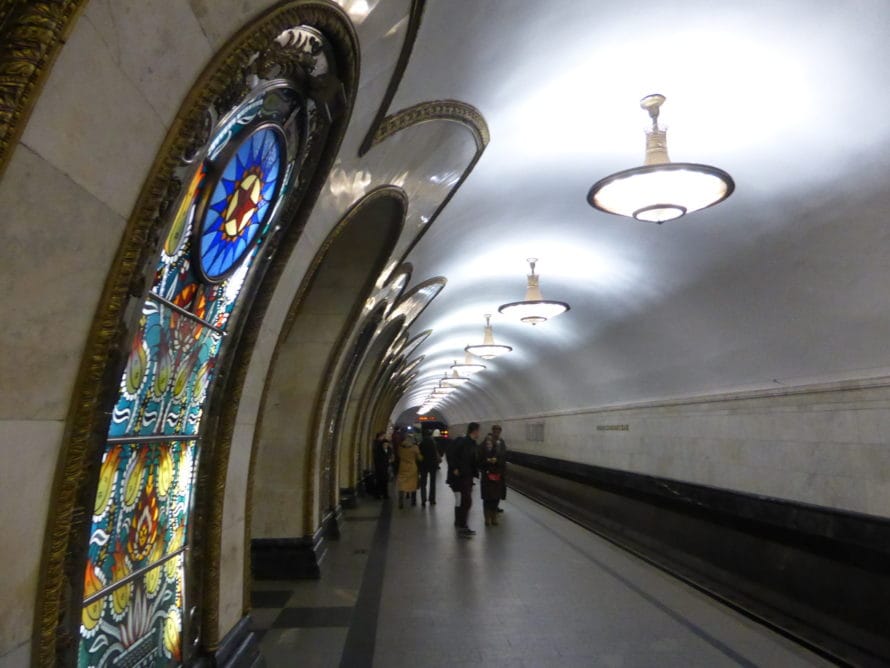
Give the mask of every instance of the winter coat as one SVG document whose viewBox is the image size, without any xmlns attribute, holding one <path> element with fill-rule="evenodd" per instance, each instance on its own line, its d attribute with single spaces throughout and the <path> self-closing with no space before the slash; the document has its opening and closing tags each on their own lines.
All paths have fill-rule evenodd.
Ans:
<svg viewBox="0 0 890 668">
<path fill-rule="evenodd" d="M 423 459 L 420 468 L 421 471 L 432 472 L 439 469 L 440 458 L 435 443 L 431 437 L 426 437 L 421 442 L 419 447 L 421 455 Z"/>
<path fill-rule="evenodd" d="M 445 482 L 453 487 L 461 483 L 471 485 L 473 477 L 478 477 L 477 460 L 477 447 L 476 441 L 467 436 L 456 439 L 452 442 L 446 454 L 448 465 L 448 474 Z"/>
<path fill-rule="evenodd" d="M 397 488 L 399 492 L 415 492 L 418 488 L 418 464 L 423 458 L 417 445 L 409 441 L 405 441 L 398 447 L 398 457 L 399 461 L 397 481 Z"/>
<path fill-rule="evenodd" d="M 481 483 L 481 498 L 486 501 L 494 501 L 502 498 L 505 490 L 505 482 L 503 477 L 506 464 L 503 451 L 496 447 L 488 448 L 483 444 L 479 451 L 479 464 Z"/>
</svg>

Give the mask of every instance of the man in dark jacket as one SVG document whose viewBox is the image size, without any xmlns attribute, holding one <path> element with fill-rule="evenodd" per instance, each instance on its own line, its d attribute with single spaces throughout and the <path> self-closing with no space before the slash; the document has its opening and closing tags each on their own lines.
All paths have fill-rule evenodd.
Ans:
<svg viewBox="0 0 890 668">
<path fill-rule="evenodd" d="M 428 430 L 424 430 L 423 434 L 423 438 L 419 446 L 420 451 L 423 459 L 420 464 L 420 485 L 422 506 L 426 506 L 427 498 L 429 498 L 430 505 L 436 505 L 436 478 L 439 467 L 440 459 L 437 449 L 436 444 Z M 427 483 L 429 480 L 429 489 L 427 489 Z"/>
<path fill-rule="evenodd" d="M 467 523 L 470 509 L 472 504 L 472 490 L 474 477 L 478 477 L 477 456 L 478 446 L 476 440 L 479 434 L 479 423 L 472 422 L 468 425 L 466 436 L 459 438 L 452 442 L 446 455 L 448 464 L 448 478 L 447 482 L 455 494 L 455 526 L 459 537 L 472 537 L 476 532 L 469 528 Z"/>
</svg>

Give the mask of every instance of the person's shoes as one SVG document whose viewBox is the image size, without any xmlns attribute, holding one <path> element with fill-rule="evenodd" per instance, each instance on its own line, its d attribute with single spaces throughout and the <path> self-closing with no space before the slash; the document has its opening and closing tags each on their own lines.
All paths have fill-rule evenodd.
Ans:
<svg viewBox="0 0 890 668">
<path fill-rule="evenodd" d="M 412 507 L 414 507 L 418 504 L 417 503 L 416 499 L 412 499 L 411 504 Z"/>
<path fill-rule="evenodd" d="M 476 532 L 468 527 L 461 527 L 457 530 L 460 535 L 469 536 L 475 536 Z"/>
<path fill-rule="evenodd" d="M 466 533 L 464 532 L 460 529 L 458 529 L 456 533 L 456 537 L 463 539 L 471 539 L 473 538 L 473 534 Z"/>
<path fill-rule="evenodd" d="M 423 501 L 422 500 L 421 507 L 425 507 L 427 502 Z"/>
<path fill-rule="evenodd" d="M 499 513 L 503 513 L 504 511 L 504 509 L 502 508 L 498 508 L 497 511 Z"/>
<path fill-rule="evenodd" d="M 436 505 L 436 501 L 434 500 L 430 500 L 429 503 L 431 505 Z"/>
</svg>

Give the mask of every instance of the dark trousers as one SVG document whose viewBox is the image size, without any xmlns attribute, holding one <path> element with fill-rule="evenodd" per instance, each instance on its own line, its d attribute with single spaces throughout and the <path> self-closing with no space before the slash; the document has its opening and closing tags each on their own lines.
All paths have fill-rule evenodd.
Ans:
<svg viewBox="0 0 890 668">
<path fill-rule="evenodd" d="M 377 470 L 375 477 L 376 479 L 376 488 L 377 498 L 389 499 L 388 486 L 389 478 L 387 470 Z"/>
<path fill-rule="evenodd" d="M 437 468 L 430 471 L 424 470 L 421 471 L 420 485 L 421 497 L 422 503 L 426 503 L 428 498 L 431 503 L 436 502 L 436 488 Z M 429 491 L 427 491 L 427 484 L 429 481 Z"/>
<path fill-rule="evenodd" d="M 457 514 L 456 518 L 458 527 L 466 528 L 470 509 L 472 505 L 472 494 L 473 478 L 465 479 L 462 478 L 457 481 L 454 490 L 460 492 L 461 498 L 460 505 L 456 508 Z"/>
</svg>

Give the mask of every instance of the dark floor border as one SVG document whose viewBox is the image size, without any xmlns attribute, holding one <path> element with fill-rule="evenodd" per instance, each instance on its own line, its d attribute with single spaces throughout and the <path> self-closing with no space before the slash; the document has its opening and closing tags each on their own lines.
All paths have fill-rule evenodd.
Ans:
<svg viewBox="0 0 890 668">
<path fill-rule="evenodd" d="M 511 453 L 510 486 L 659 566 L 797 639 L 836 660 L 854 665 L 887 665 L 890 660 L 890 615 L 885 604 L 890 594 L 889 559 L 876 559 L 890 544 L 881 539 L 889 523 L 877 518 L 799 504 L 522 453 Z M 865 546 L 860 543 L 867 536 L 879 542 Z"/>
<path fill-rule="evenodd" d="M 392 514 L 392 506 L 388 499 L 382 502 L 381 514 L 373 538 L 370 551 L 363 575 L 362 581 L 340 663 L 340 668 L 372 668 L 375 648 L 377 624 L 384 579 Z"/>
<path fill-rule="evenodd" d="M 251 629 L 251 616 L 246 615 L 224 636 L 215 652 L 203 653 L 188 664 L 193 668 L 252 668 L 260 661 L 259 638 Z"/>
</svg>

